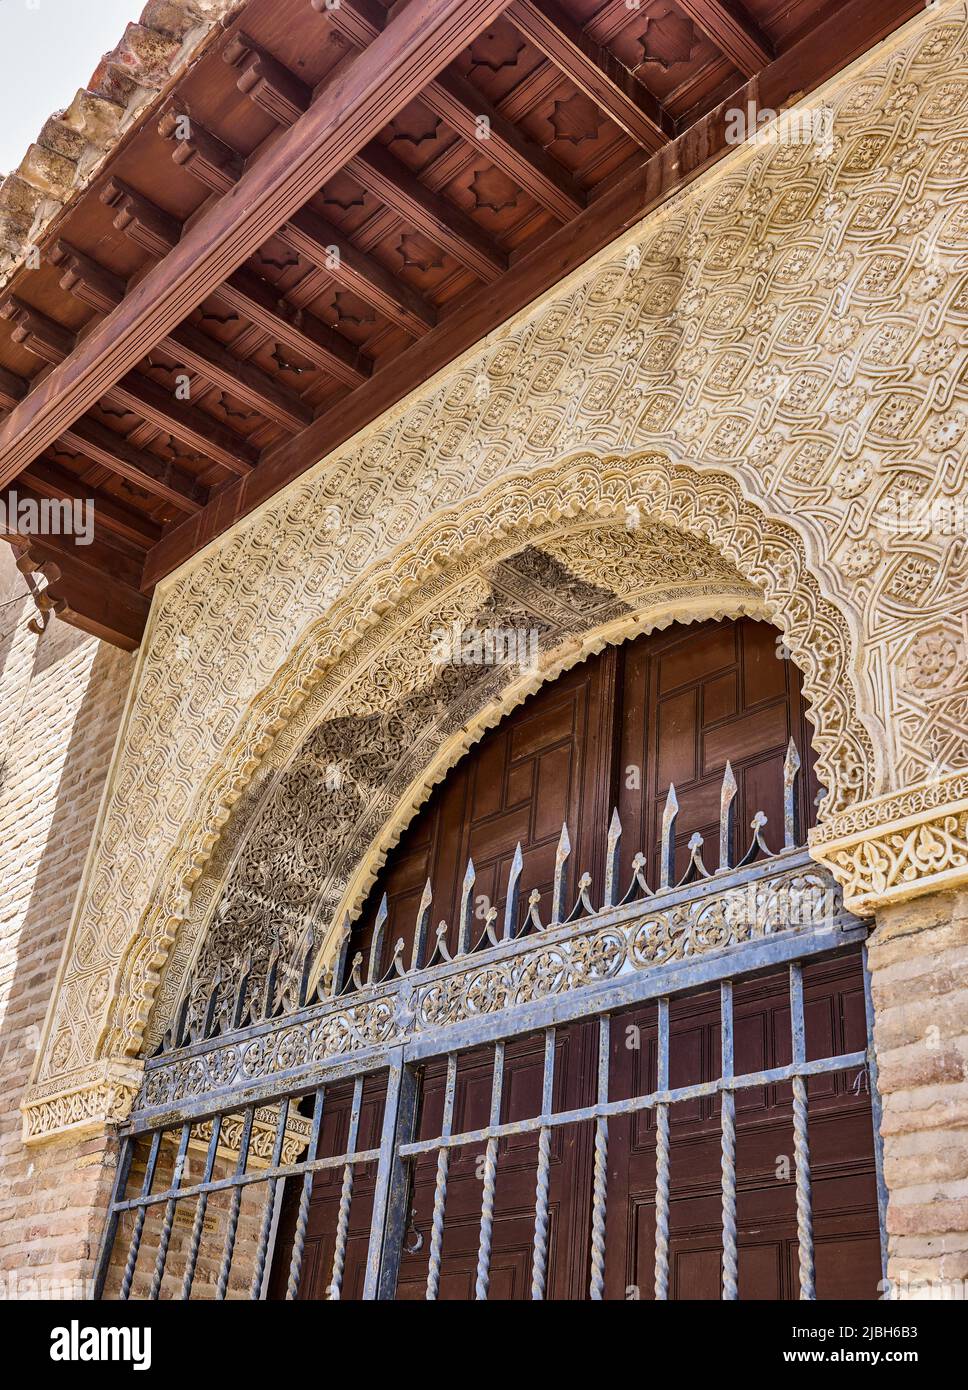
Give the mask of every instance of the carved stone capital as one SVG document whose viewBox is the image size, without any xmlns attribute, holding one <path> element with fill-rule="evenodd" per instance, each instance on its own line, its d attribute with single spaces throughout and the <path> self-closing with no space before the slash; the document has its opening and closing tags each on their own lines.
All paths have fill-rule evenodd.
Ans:
<svg viewBox="0 0 968 1390">
<path fill-rule="evenodd" d="M 843 889 L 845 905 L 854 914 L 867 915 L 885 906 L 926 894 L 956 889 L 968 885 L 968 770 L 861 803 L 810 832 L 810 851 L 814 858 L 828 867 Z"/>
<path fill-rule="evenodd" d="M 42 1143 L 57 1138 L 100 1133 L 117 1125 L 127 1118 L 142 1081 L 144 1067 L 141 1061 L 125 1060 L 106 1060 L 47 1082 L 27 1087 L 21 1107 L 23 1116 L 23 1143 L 28 1144 Z"/>
</svg>

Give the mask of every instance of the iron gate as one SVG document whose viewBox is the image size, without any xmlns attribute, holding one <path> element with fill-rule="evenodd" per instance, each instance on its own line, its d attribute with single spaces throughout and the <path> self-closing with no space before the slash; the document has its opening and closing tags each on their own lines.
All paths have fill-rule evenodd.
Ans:
<svg viewBox="0 0 968 1390">
<path fill-rule="evenodd" d="M 492 907 L 473 942 L 474 869 L 465 874 L 456 952 L 449 954 L 445 923 L 430 942 L 431 888 L 424 889 L 409 966 L 398 941 L 386 976 L 378 978 L 386 916 L 385 900 L 377 919 L 365 980 L 361 955 L 350 961 L 348 922 L 334 967 L 311 989 L 311 959 L 274 963 L 258 999 L 242 975 L 230 1010 L 213 1006 L 187 1037 L 184 1013 L 158 1056 L 148 1062 L 143 1086 L 126 1129 L 95 1277 L 95 1298 L 104 1294 L 121 1221 L 131 1223 L 118 1294 L 131 1296 L 149 1210 L 162 1208 L 147 1297 L 160 1297 L 178 1210 L 194 1208 L 182 1277 L 167 1293 L 191 1297 L 210 1196 L 225 1193 L 229 1205 L 214 1294 L 227 1296 L 244 1192 L 255 1185 L 263 1197 L 248 1282 L 249 1297 L 262 1297 L 283 1184 L 299 1185 L 298 1209 L 288 1264 L 287 1298 L 299 1291 L 314 1175 L 332 1169 L 342 1176 L 328 1298 L 341 1297 L 356 1174 L 363 1165 L 376 1165 L 363 1298 L 394 1298 L 407 1225 L 411 1171 L 420 1155 L 437 1155 L 427 1260 L 426 1298 L 438 1297 L 451 1154 L 464 1145 L 483 1147 L 475 1294 L 487 1298 L 500 1141 L 514 1134 L 537 1135 L 531 1278 L 531 1298 L 545 1297 L 548 1273 L 551 1136 L 560 1125 L 594 1126 L 588 1294 L 603 1297 L 610 1118 L 652 1110 L 656 1134 L 654 1296 L 669 1297 L 670 1109 L 703 1096 L 721 1098 L 722 1298 L 738 1298 L 736 1097 L 748 1088 L 791 1083 L 800 1298 L 816 1297 L 807 1081 L 812 1076 L 867 1068 L 871 1100 L 882 1274 L 885 1270 L 885 1191 L 866 949 L 868 925 L 847 914 L 831 877 L 797 845 L 793 788 L 800 762 L 791 744 L 784 777 L 784 848 L 773 854 L 764 841 L 765 816 L 753 817 L 751 846 L 738 865 L 732 864 L 734 782 L 728 765 L 723 787 L 718 867 L 707 869 L 701 836 L 692 837 L 687 872 L 673 884 L 676 799 L 671 787 L 663 820 L 660 882 L 654 892 L 644 880 L 642 854 L 633 859 L 631 883 L 621 897 L 617 880 L 621 827 L 615 814 L 609 827 L 602 907 L 590 902 L 592 877 L 582 873 L 573 908 L 564 901 L 570 845 L 566 826 L 559 842 L 549 923 L 542 922 L 538 892 L 520 907 L 521 852 L 514 856 L 501 928 Z M 859 946 L 864 950 L 867 1045 L 864 1050 L 807 1058 L 802 970 L 807 963 Z M 790 1063 L 740 1075 L 734 1067 L 734 990 L 739 982 L 785 969 L 789 975 Z M 718 1078 L 670 1087 L 670 1001 L 712 988 L 720 993 L 721 1068 Z M 612 1099 L 609 1084 L 610 1026 L 615 1012 L 653 1000 L 657 1017 L 657 1084 L 647 1093 Z M 555 1031 L 579 1020 L 598 1020 L 597 1098 L 579 1109 L 554 1110 Z M 541 1111 L 527 1120 L 504 1121 L 504 1050 L 512 1038 L 543 1034 Z M 459 1056 L 486 1046 L 492 1051 L 489 1123 L 472 1131 L 454 1132 L 454 1105 Z M 434 1137 L 416 1137 L 420 1072 L 433 1059 L 447 1059 L 442 1120 Z M 317 1155 L 327 1093 L 339 1083 L 353 1083 L 346 1143 L 338 1154 Z M 383 1121 L 378 1147 L 358 1149 L 364 1082 L 384 1077 Z M 200 1181 L 184 1182 L 189 1149 L 202 1138 L 207 1144 Z M 142 1180 L 133 1195 L 128 1189 L 136 1146 L 147 1147 Z M 156 1186 L 162 1144 L 175 1146 L 170 1176 Z M 217 1161 L 232 1153 L 231 1171 L 216 1176 Z"/>
</svg>

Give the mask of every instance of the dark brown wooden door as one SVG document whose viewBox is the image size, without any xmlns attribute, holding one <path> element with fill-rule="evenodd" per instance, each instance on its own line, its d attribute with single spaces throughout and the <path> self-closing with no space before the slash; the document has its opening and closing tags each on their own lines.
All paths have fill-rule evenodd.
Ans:
<svg viewBox="0 0 968 1390">
<path fill-rule="evenodd" d="M 447 920 L 453 947 L 464 868 L 473 857 L 478 924 L 492 904 L 500 910 L 515 844 L 523 845 L 522 914 L 531 888 L 539 888 L 548 920 L 555 849 L 564 819 L 572 842 L 569 893 L 583 868 L 593 873 L 593 901 L 601 898 L 607 818 L 617 804 L 623 824 L 622 874 L 627 878 L 636 849 L 647 851 L 651 882 L 657 877 L 659 827 L 670 780 L 678 794 L 677 869 L 684 870 L 691 833 L 717 843 L 719 790 L 727 757 L 738 781 L 737 854 L 746 850 L 753 811 L 767 812 L 766 842 L 779 849 L 782 836 L 782 762 L 792 736 L 806 763 L 800 786 L 801 825 L 812 823 L 817 789 L 798 672 L 768 625 L 745 620 L 675 627 L 599 654 L 539 692 L 482 739 L 436 790 L 389 859 L 361 917 L 357 946 L 367 951 L 377 905 L 386 891 L 389 913 L 383 966 L 399 936 L 410 946 L 420 895 L 429 877 L 434 889 L 434 921 Z M 819 1296 L 873 1297 L 879 1273 L 869 1097 L 864 1076 L 809 1081 Z M 790 1087 L 775 1086 L 741 1094 L 737 1105 L 741 1297 L 796 1298 L 797 1243 Z M 718 1298 L 720 1273 L 719 1104 L 715 1099 L 672 1108 L 671 1296 L 681 1298 Z M 655 1148 L 652 1115 L 610 1123 L 606 1296 L 651 1298 L 654 1254 Z M 584 1298 L 588 1288 L 593 1134 L 589 1125 L 553 1130 L 548 1297 Z M 500 1142 L 490 1297 L 529 1297 L 537 1143 L 532 1135 Z M 809 1056 L 864 1048 L 862 978 L 857 956 L 806 968 Z M 450 1166 L 440 1297 L 473 1298 L 479 1231 L 482 1152 L 456 1150 Z M 785 976 L 738 987 L 735 1006 L 737 1071 L 756 1071 L 789 1062 L 789 989 Z M 672 1011 L 672 1083 L 681 1086 L 719 1076 L 719 995 L 676 1001 Z M 650 1005 L 613 1018 L 610 1097 L 617 1099 L 655 1089 L 655 1007 Z M 319 1177 L 313 1191 L 300 1297 L 324 1298 L 331 1272 L 342 1172 Z M 592 1021 L 558 1030 L 554 1108 L 567 1110 L 595 1100 L 598 1024 Z M 414 1168 L 411 1223 L 398 1288 L 399 1298 L 424 1297 L 436 1161 L 431 1155 Z M 543 1056 L 541 1039 L 524 1037 L 506 1048 L 503 1121 L 539 1114 Z M 483 1127 L 488 1120 L 493 1055 L 489 1049 L 460 1058 L 454 1122 L 457 1132 Z M 356 1178 L 343 1296 L 360 1296 L 375 1175 L 363 1169 Z M 419 1138 L 439 1134 L 446 1066 L 430 1063 L 423 1077 Z M 328 1099 L 320 1152 L 340 1153 L 349 1121 L 350 1087 Z M 358 1148 L 377 1146 L 382 1112 L 379 1084 L 368 1082 Z M 294 1225 L 296 1192 L 285 1201 L 278 1249 L 287 1251 Z M 284 1288 L 285 1270 L 276 1269 L 274 1292 Z"/>
</svg>

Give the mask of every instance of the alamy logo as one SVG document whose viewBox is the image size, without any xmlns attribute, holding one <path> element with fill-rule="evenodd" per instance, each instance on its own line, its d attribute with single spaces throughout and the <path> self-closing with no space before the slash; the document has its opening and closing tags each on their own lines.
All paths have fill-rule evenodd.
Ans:
<svg viewBox="0 0 968 1390">
<path fill-rule="evenodd" d="M 494 627 L 481 629 L 464 627 L 455 621 L 449 629 L 439 628 L 433 630 L 431 658 L 436 665 L 482 665 L 487 666 L 516 665 L 525 670 L 534 670 L 538 662 L 540 633 L 535 629 Z"/>
<path fill-rule="evenodd" d="M 77 1320 L 72 1320 L 69 1326 L 55 1327 L 51 1333 L 50 1360 L 55 1361 L 84 1362 L 131 1362 L 134 1370 L 148 1370 L 151 1365 L 151 1328 L 107 1327 L 81 1326 Z"/>
<path fill-rule="evenodd" d="M 779 114 L 771 108 L 760 108 L 751 100 L 745 108 L 739 107 L 727 109 L 725 136 L 727 145 L 740 145 L 751 139 L 757 143 L 818 146 L 823 152 L 832 153 L 834 136 L 833 111 L 830 107 L 794 108 Z"/>
<path fill-rule="evenodd" d="M 73 536 L 77 545 L 90 545 L 94 538 L 94 503 L 83 499 L 36 499 L 22 496 L 11 490 L 4 496 L 0 495 L 0 530 L 13 534 L 42 536 L 51 535 Z"/>
</svg>

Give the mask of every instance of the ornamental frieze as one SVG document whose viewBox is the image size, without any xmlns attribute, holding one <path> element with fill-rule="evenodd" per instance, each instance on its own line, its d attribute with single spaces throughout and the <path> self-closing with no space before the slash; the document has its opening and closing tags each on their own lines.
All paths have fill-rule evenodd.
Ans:
<svg viewBox="0 0 968 1390">
<path fill-rule="evenodd" d="M 375 985 L 250 1029 L 246 1035 L 170 1053 L 150 1062 L 135 1108 L 139 1111 L 174 1110 L 214 1093 L 243 1089 L 247 1084 L 283 1078 L 290 1084 L 303 1074 L 347 1055 L 394 1046 L 452 1025 L 572 993 L 621 976 L 718 953 L 749 942 L 839 926 L 857 926 L 856 920 L 845 913 L 839 889 L 827 873 L 798 852 L 773 860 L 768 877 L 729 876 L 718 889 L 708 883 L 655 900 L 600 912 L 571 926 L 549 928 L 447 964 L 416 971 L 389 984 Z"/>
<path fill-rule="evenodd" d="M 968 884 L 968 774 L 963 773 L 858 807 L 810 833 L 812 854 L 836 876 L 850 910 L 861 914 L 926 893 L 955 890 Z"/>
</svg>

